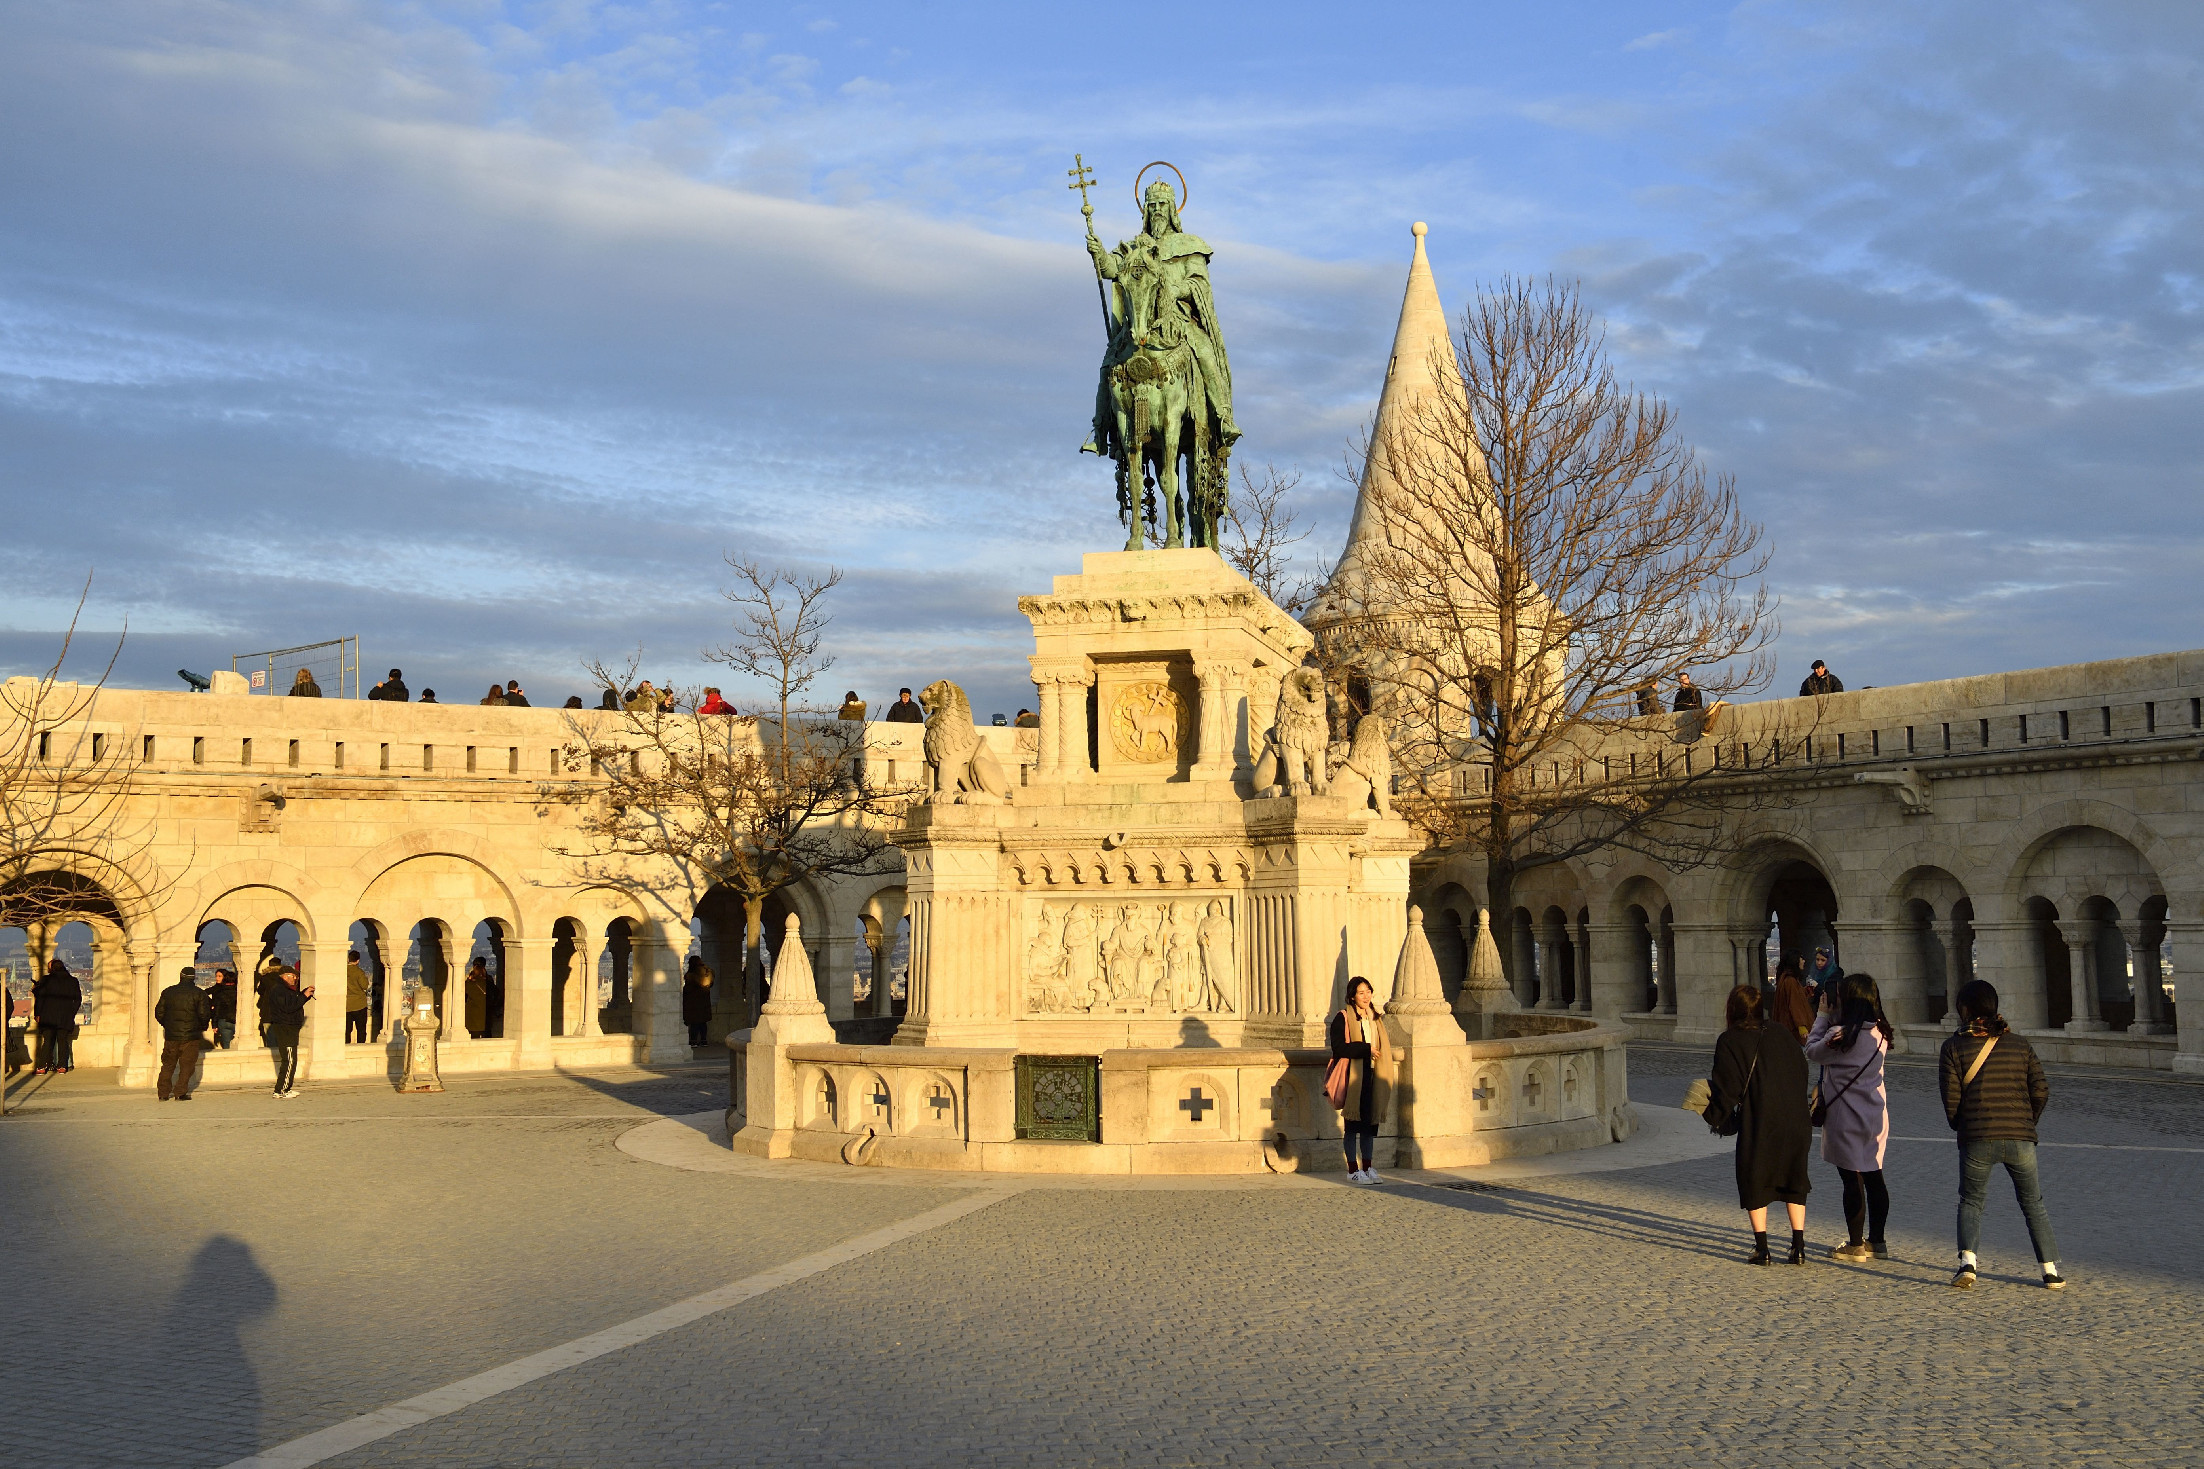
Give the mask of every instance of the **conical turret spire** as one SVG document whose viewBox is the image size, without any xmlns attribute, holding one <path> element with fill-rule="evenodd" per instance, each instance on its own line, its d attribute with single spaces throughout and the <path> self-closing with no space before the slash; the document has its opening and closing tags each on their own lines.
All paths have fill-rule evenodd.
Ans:
<svg viewBox="0 0 2204 1469">
<path fill-rule="evenodd" d="M 1413 225 L 1414 249 L 1398 322 L 1347 539 L 1335 573 L 1338 613 L 1354 609 L 1361 600 L 1363 563 L 1387 543 L 1383 520 L 1388 474 L 1383 446 L 1409 444 L 1420 412 L 1433 396 L 1442 392 L 1459 399 L 1461 392 L 1450 331 L 1425 249 L 1426 225 L 1420 220 Z"/>
</svg>

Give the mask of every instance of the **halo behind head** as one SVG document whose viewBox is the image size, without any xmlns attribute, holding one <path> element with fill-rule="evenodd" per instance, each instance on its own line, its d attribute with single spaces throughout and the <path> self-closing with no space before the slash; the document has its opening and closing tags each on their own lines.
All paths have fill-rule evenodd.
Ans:
<svg viewBox="0 0 2204 1469">
<path fill-rule="evenodd" d="M 1136 175 L 1135 186 L 1135 203 L 1144 213 L 1147 203 L 1142 183 L 1150 169 L 1167 168 L 1178 178 L 1179 184 L 1178 194 L 1174 204 L 1175 209 L 1182 212 L 1186 209 L 1189 198 L 1189 191 L 1182 172 L 1174 165 L 1166 161 L 1158 160 L 1145 165 Z"/>
</svg>

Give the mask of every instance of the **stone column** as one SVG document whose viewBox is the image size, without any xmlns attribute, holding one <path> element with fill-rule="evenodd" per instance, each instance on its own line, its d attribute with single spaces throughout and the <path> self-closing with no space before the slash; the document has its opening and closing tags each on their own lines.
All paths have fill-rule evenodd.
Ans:
<svg viewBox="0 0 2204 1469">
<path fill-rule="evenodd" d="M 1562 992 L 1562 939 L 1556 930 L 1540 930 L 1536 940 L 1538 984 L 1538 994 L 1535 1008 L 1541 1011 L 1555 1011 L 1565 1008 Z"/>
<path fill-rule="evenodd" d="M 1249 788 L 1254 767 L 1256 734 L 1253 728 L 1253 712 L 1249 707 L 1250 668 L 1242 664 L 1227 663 L 1224 714 L 1227 725 L 1227 740 L 1230 745 L 1233 779 L 1244 790 Z"/>
<path fill-rule="evenodd" d="M 567 1034 L 579 1036 L 596 1036 L 600 1034 L 598 1010 L 599 967 L 606 940 L 583 929 L 574 940 L 574 967 L 579 990 L 578 1013 L 569 1025 Z"/>
<path fill-rule="evenodd" d="M 1234 776 L 1237 766 L 1236 746 L 1237 702 L 1231 699 L 1230 688 L 1243 677 L 1232 664 L 1220 661 L 1202 661 L 1194 666 L 1200 684 L 1197 758 L 1190 777 L 1195 780 L 1228 780 Z"/>
<path fill-rule="evenodd" d="M 518 1040 L 514 1063 L 518 1069 L 546 1069 L 551 1065 L 550 1040 L 551 1036 L 553 973 L 551 940 L 542 938 L 504 939 L 506 983 L 506 1036 Z"/>
<path fill-rule="evenodd" d="M 1932 927 L 1944 955 L 1944 992 L 1946 1007 L 1943 1025 L 1956 1031 L 1958 1022 L 1957 996 L 1960 989 L 1971 977 L 1965 962 L 1965 947 L 1970 930 L 1965 921 L 1954 917 L 1933 921 Z"/>
<path fill-rule="evenodd" d="M 1581 923 L 1576 926 L 1573 946 L 1575 970 L 1573 977 L 1572 1008 L 1579 1013 L 1588 1015 L 1593 1013 L 1593 1002 L 1591 984 L 1591 958 L 1590 927 L 1588 923 Z"/>
<path fill-rule="evenodd" d="M 160 991 L 174 981 L 183 966 L 195 964 L 197 941 L 188 936 L 125 944 L 134 983 L 128 1047 L 122 1060 L 122 1085 L 150 1085 L 156 1079 L 163 1038 L 152 1011 Z M 205 989 L 213 976 L 211 967 L 198 978 Z"/>
<path fill-rule="evenodd" d="M 2167 927 L 2173 950 L 2173 971 L 2177 994 L 2175 1019 L 2178 1029 L 2177 1048 L 2172 1067 L 2177 1073 L 2204 1075 L 2204 922 L 2168 922 Z"/>
<path fill-rule="evenodd" d="M 1592 924 L 1589 930 L 1586 982 L 1593 1013 L 1610 1017 L 1641 1011 L 1646 1002 L 1644 980 L 1636 953 L 1634 924 Z"/>
<path fill-rule="evenodd" d="M 635 1017 L 633 1029 L 643 1047 L 641 1059 L 660 1063 L 692 1060 L 680 1011 L 678 951 L 669 943 L 662 923 L 648 922 L 636 924 L 631 940 L 629 988 Z"/>
<path fill-rule="evenodd" d="M 825 936 L 822 947 L 825 967 L 824 1001 L 830 1021 L 851 1019 L 855 1017 L 854 973 L 858 944 L 853 930 L 833 931 Z"/>
<path fill-rule="evenodd" d="M 314 987 L 316 994 L 308 1005 L 299 1063 L 301 1079 L 334 1080 L 345 1077 L 344 1014 L 347 956 L 350 946 L 342 920 L 316 925 L 324 932 L 336 932 L 335 939 L 300 944 L 301 985 Z"/>
<path fill-rule="evenodd" d="M 1087 722 L 1084 690 L 1095 680 L 1092 668 L 1081 660 L 1077 663 L 1035 662 L 1032 668 L 1033 679 L 1041 691 L 1041 728 L 1038 741 L 1038 774 L 1047 780 L 1076 781 L 1086 777 Z"/>
<path fill-rule="evenodd" d="M 1920 1024 L 1926 1020 L 1926 988 L 1918 928 L 1906 922 L 1863 922 L 1846 924 L 1844 969 L 1876 976 L 1886 1015 L 1894 1025 Z"/>
<path fill-rule="evenodd" d="M 2040 1030 L 2048 1025 L 2048 1008 L 2045 993 L 2045 972 L 2036 950 L 2036 925 L 2031 922 L 1995 922 L 1978 920 L 1974 925 L 1978 970 L 1992 976 L 2000 995 L 2001 1010 L 2008 1023 L 2020 1030 Z"/>
<path fill-rule="evenodd" d="M 2122 920 L 2117 926 L 2126 943 L 2133 974 L 2133 988 L 2135 1000 L 2134 1019 L 2129 1028 L 2131 1035 L 2169 1034 L 2173 1028 L 2164 1021 L 2161 957 L 2157 944 L 2146 944 L 2146 930 L 2151 927 L 2139 919 Z"/>
<path fill-rule="evenodd" d="M 1726 924 L 1670 924 L 1671 943 L 1664 955 L 1662 1003 L 1674 1003 L 1677 1018 L 1676 1039 L 1712 1041 L 1724 1028 L 1728 982 L 1736 957 L 1731 943 L 1732 929 Z M 1656 921 L 1653 931 L 1654 942 L 1659 943 L 1659 927 Z"/>
<path fill-rule="evenodd" d="M 2070 954 L 2070 982 L 2072 997 L 2072 1017 L 2064 1028 L 2073 1032 L 2097 1032 L 2109 1030 L 2109 1026 L 2102 1018 L 2097 986 L 2096 942 L 2097 936 L 2097 919 L 2061 920 L 2056 927 Z"/>
</svg>

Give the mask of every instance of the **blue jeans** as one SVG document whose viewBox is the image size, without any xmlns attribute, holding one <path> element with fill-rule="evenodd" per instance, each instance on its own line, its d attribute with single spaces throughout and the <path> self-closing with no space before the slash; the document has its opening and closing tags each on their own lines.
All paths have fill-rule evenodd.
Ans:
<svg viewBox="0 0 2204 1469">
<path fill-rule="evenodd" d="M 1969 1252 L 1977 1250 L 1990 1177 L 1994 1166 L 2002 1162 L 2012 1182 L 2016 1198 L 2028 1225 L 2038 1263 L 2058 1259 L 2058 1245 L 2039 1188 L 2036 1143 L 2027 1140 L 1971 1140 L 1962 1148 L 1958 1219 L 1958 1249 Z"/>
</svg>

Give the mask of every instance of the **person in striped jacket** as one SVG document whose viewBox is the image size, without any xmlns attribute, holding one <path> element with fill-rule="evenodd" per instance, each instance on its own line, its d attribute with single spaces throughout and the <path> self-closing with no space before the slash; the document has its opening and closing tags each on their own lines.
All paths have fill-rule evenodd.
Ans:
<svg viewBox="0 0 2204 1469">
<path fill-rule="evenodd" d="M 1961 1151 L 1960 1201 L 1957 1222 L 1959 1265 L 1951 1285 L 1969 1289 L 1976 1283 L 1981 1222 L 1992 1169 L 2002 1163 L 2012 1182 L 2047 1289 L 2062 1289 L 2066 1283 L 2058 1268 L 2056 1239 L 2040 1191 L 2037 1157 L 2037 1123 L 2048 1102 L 2049 1088 L 2042 1064 L 2025 1038 L 2012 1031 L 1999 1012 L 2000 998 L 1993 984 L 1977 979 L 1962 986 L 1956 999 L 1961 1027 L 1941 1048 L 1939 1063 L 1942 1102 Z"/>
</svg>

